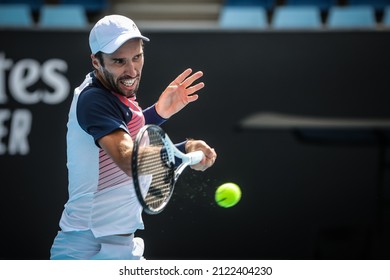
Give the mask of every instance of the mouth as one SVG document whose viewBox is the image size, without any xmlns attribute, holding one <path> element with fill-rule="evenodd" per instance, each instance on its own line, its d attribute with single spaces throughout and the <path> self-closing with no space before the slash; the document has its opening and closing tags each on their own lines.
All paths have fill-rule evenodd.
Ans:
<svg viewBox="0 0 390 280">
<path fill-rule="evenodd" d="M 120 83 L 124 85 L 127 88 L 132 88 L 136 81 L 135 77 L 134 79 L 124 79 L 120 80 Z"/>
</svg>

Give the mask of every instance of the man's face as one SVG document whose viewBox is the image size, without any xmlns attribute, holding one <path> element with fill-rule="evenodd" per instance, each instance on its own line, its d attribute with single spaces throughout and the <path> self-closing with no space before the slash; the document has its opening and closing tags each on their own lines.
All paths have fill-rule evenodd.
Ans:
<svg viewBox="0 0 390 280">
<path fill-rule="evenodd" d="M 112 91 L 128 97 L 135 97 L 139 86 L 144 60 L 143 47 L 143 43 L 141 39 L 134 39 L 126 42 L 112 54 L 103 54 L 104 68 L 94 56 L 92 56 L 93 64 L 98 72 L 98 76 L 105 86 Z"/>
</svg>

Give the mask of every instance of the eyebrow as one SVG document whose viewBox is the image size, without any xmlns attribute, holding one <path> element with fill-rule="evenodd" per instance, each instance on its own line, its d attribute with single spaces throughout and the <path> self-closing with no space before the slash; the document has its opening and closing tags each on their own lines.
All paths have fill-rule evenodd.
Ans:
<svg viewBox="0 0 390 280">
<path fill-rule="evenodd" d="M 125 57 L 117 57 L 111 54 L 110 56 L 109 54 L 109 59 L 113 60 L 124 59 L 129 59 Z M 144 52 L 142 49 L 140 52 L 132 56 L 133 57 L 137 56 L 145 54 L 144 53 Z"/>
</svg>

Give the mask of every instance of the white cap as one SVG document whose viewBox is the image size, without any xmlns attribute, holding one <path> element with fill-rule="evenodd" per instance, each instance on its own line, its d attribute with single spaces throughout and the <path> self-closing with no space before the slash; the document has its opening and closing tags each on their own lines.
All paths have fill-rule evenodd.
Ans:
<svg viewBox="0 0 390 280">
<path fill-rule="evenodd" d="M 95 54 L 100 51 L 104 53 L 110 54 L 114 52 L 124 43 L 130 39 L 139 38 L 149 42 L 149 38 L 142 35 L 134 22 L 130 19 L 124 16 L 118 15 L 110 15 L 104 17 L 97 22 L 92 29 L 89 36 L 89 42 L 90 48 L 93 54 Z"/>
</svg>

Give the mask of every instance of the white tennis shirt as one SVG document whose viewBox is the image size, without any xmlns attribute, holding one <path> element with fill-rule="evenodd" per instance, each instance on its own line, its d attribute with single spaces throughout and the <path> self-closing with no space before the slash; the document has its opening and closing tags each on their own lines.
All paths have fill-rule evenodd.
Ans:
<svg viewBox="0 0 390 280">
<path fill-rule="evenodd" d="M 154 105 L 143 111 L 138 105 L 134 98 L 129 98 L 110 92 L 100 84 L 93 73 L 89 73 L 81 85 L 75 89 L 68 117 L 67 130 L 67 164 L 69 181 L 68 186 L 69 198 L 65 205 L 60 222 L 61 231 L 74 231 L 91 230 L 96 237 L 119 234 L 128 234 L 144 228 L 142 217 L 142 208 L 137 199 L 131 178 L 123 172 L 97 144 L 97 140 L 115 130 L 122 129 L 128 132 L 134 140 L 141 127 L 148 123 L 161 124 L 166 120 L 157 115 Z"/>
</svg>

